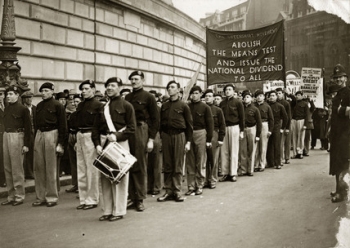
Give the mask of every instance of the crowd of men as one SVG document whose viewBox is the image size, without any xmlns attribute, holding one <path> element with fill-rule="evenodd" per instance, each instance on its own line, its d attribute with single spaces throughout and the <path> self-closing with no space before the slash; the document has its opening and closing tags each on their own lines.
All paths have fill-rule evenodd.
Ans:
<svg viewBox="0 0 350 248">
<path fill-rule="evenodd" d="M 336 175 L 337 191 L 332 193 L 332 202 L 344 201 L 346 188 L 342 183 L 342 173 L 349 165 L 343 161 L 349 157 L 349 150 L 342 147 L 349 141 L 348 135 L 342 135 L 349 127 L 350 91 L 346 84 L 347 76 L 343 67 L 337 64 L 333 76 L 335 83 L 327 90 L 333 98 L 332 104 L 321 109 L 316 109 L 312 102 L 299 91 L 293 94 L 281 88 L 265 93 L 261 90 L 237 92 L 234 84 L 226 83 L 223 91 L 224 97 L 210 89 L 204 90 L 198 86 L 191 87 L 189 99 L 182 99 L 182 90 L 179 82 L 171 81 L 166 86 L 167 96 L 163 96 L 155 91 L 146 91 L 143 87 L 145 80 L 143 72 L 133 71 L 128 78 L 133 90 L 124 88 L 122 80 L 115 76 L 105 82 L 105 94 L 96 91 L 93 80 L 85 80 L 79 86 L 80 94 L 70 91 L 54 94 L 54 85 L 48 81 L 40 86 L 42 100 L 35 108 L 32 104 L 33 93 L 25 92 L 20 96 L 20 90 L 15 86 L 0 90 L 0 117 L 3 136 L 3 161 L 8 197 L 1 205 L 20 205 L 25 199 L 24 180 L 35 178 L 36 201 L 32 203 L 33 207 L 43 206 L 52 207 L 57 205 L 60 187 L 59 176 L 63 173 L 72 175 L 72 188 L 66 189 L 67 193 L 79 193 L 77 210 L 89 210 L 97 207 L 101 198 L 103 213 L 99 220 L 117 221 L 123 217 L 128 209 L 145 210 L 144 200 L 148 194 L 158 195 L 164 187 L 165 194 L 157 198 L 158 203 L 170 200 L 184 202 L 182 191 L 185 175 L 187 179 L 186 196 L 203 194 L 203 188 L 215 189 L 218 182 L 237 182 L 239 176 L 251 176 L 270 167 L 279 170 L 292 159 L 302 159 L 309 154 L 309 148 L 314 149 L 317 139 L 321 139 L 321 149 L 328 150 L 328 131 L 331 130 L 331 174 Z M 106 145 L 115 141 L 138 160 L 118 184 L 111 182 L 93 166 L 95 159 L 104 152 Z M 4 108 L 5 96 L 7 104 Z M 98 189 L 101 184 L 102 192 Z"/>
</svg>

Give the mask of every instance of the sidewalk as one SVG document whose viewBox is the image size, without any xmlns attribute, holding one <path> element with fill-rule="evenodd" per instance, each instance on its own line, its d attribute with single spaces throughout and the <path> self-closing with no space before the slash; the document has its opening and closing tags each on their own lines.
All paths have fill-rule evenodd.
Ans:
<svg viewBox="0 0 350 248">
<path fill-rule="evenodd" d="M 35 181 L 33 180 L 26 180 L 25 185 L 25 192 L 27 193 L 34 192 L 35 190 Z M 69 175 L 65 176 L 60 177 L 60 185 L 63 186 L 70 185 L 71 181 L 71 176 Z M 7 188 L 0 187 L 0 198 L 6 198 L 8 194 L 7 192 Z"/>
</svg>

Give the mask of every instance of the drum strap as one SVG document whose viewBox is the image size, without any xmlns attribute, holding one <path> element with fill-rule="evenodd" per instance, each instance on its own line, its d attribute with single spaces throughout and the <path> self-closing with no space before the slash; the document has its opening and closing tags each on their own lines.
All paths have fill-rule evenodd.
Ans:
<svg viewBox="0 0 350 248">
<path fill-rule="evenodd" d="M 116 132 L 116 129 L 112 121 L 110 113 L 110 109 L 109 107 L 110 101 L 108 101 L 105 106 L 104 109 L 104 114 L 108 128 L 110 132 Z"/>
</svg>

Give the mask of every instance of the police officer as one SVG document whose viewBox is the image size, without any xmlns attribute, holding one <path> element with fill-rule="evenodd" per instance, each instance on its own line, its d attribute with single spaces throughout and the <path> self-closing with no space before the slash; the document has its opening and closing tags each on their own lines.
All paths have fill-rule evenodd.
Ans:
<svg viewBox="0 0 350 248">
<path fill-rule="evenodd" d="M 4 124 L 3 126 L 4 116 L 5 105 L 4 103 L 5 93 L 6 89 L 4 87 L 0 87 L 0 187 L 6 187 L 6 182 L 4 166 L 3 155 L 3 142 Z"/>
<path fill-rule="evenodd" d="M 164 187 L 167 192 L 156 200 L 159 202 L 163 202 L 169 200 L 174 200 L 177 202 L 183 202 L 184 198 L 181 196 L 182 176 L 185 152 L 189 152 L 193 133 L 193 124 L 191 112 L 187 104 L 181 100 L 179 95 L 180 91 L 180 84 L 174 81 L 170 81 L 167 85 L 166 89 L 170 97 L 168 101 L 164 102 L 161 108 L 161 123 L 160 130 L 162 142 L 163 161 L 164 173 Z"/>
<path fill-rule="evenodd" d="M 24 161 L 25 180 L 26 179 L 34 179 L 33 163 L 34 147 L 35 128 L 34 126 L 36 115 L 36 106 L 32 104 L 33 93 L 29 91 L 25 91 L 21 96 L 23 105 L 27 107 L 30 113 L 31 125 L 31 132 L 29 150 L 26 154 L 25 152 Z"/>
<path fill-rule="evenodd" d="M 84 80 L 79 86 L 79 90 L 81 90 L 84 101 L 78 104 L 76 117 L 78 130 L 76 148 L 77 156 L 78 184 L 80 205 L 76 208 L 79 210 L 83 209 L 86 210 L 96 208 L 99 201 L 99 173 L 93 166 L 94 159 L 98 156 L 91 138 L 94 121 L 100 110 L 103 104 L 94 97 L 95 89 L 95 83 L 91 80 Z"/>
<path fill-rule="evenodd" d="M 22 204 L 25 198 L 24 177 L 24 173 L 23 164 L 24 154 L 28 152 L 30 143 L 31 130 L 31 126 L 29 110 L 19 102 L 19 89 L 15 86 L 11 86 L 6 90 L 7 95 L 6 97 L 9 104 L 5 109 L 4 118 L 4 124 L 5 132 L 3 136 L 3 144 L 5 173 L 8 193 L 7 201 L 0 203 L 3 205 L 7 205 L 11 204 L 14 206 Z"/>
<path fill-rule="evenodd" d="M 104 145 L 101 141 L 101 135 L 107 136 L 107 142 L 118 142 L 121 146 L 127 150 L 129 150 L 129 146 L 128 139 L 134 134 L 136 125 L 135 120 L 135 115 L 134 110 L 131 104 L 123 99 L 120 95 L 120 88 L 123 84 L 121 79 L 117 77 L 112 77 L 107 80 L 105 84 L 107 95 L 110 100 L 105 106 L 101 108 L 98 116 L 95 120 L 92 138 L 98 154 L 102 154 Z M 120 220 L 126 214 L 127 204 L 129 173 L 127 173 L 118 184 L 111 183 L 111 181 L 103 175 L 101 173 L 101 179 L 103 203 L 103 215 L 98 219 L 101 221 L 107 220 L 112 221 Z"/>
<path fill-rule="evenodd" d="M 211 108 L 214 124 L 213 136 L 211 141 L 212 147 L 207 149 L 207 159 L 206 176 L 206 180 L 207 186 L 211 189 L 216 188 L 216 183 L 218 179 L 219 157 L 225 134 L 225 127 L 226 129 L 225 120 L 222 111 L 219 107 L 215 106 L 214 101 L 214 95 L 213 90 L 207 89 L 204 93 L 205 100 L 207 105 Z"/>
<path fill-rule="evenodd" d="M 203 189 L 206 173 L 206 167 L 207 159 L 206 148 L 210 149 L 212 146 L 211 142 L 212 138 L 214 125 L 213 118 L 210 107 L 201 101 L 202 89 L 198 86 L 193 86 L 190 91 L 191 102 L 189 103 L 189 107 L 191 111 L 193 122 L 193 138 L 191 142 L 191 150 L 187 153 L 186 158 L 187 177 L 188 191 L 184 195 L 202 195 Z"/>
<path fill-rule="evenodd" d="M 54 86 L 51 82 L 46 82 L 38 89 L 42 94 L 43 100 L 37 105 L 35 125 L 36 133 L 34 144 L 34 166 L 35 186 L 36 196 L 37 200 L 32 205 L 35 207 L 45 205 L 48 207 L 52 207 L 57 205 L 58 197 L 58 162 L 57 155 L 63 155 L 64 149 L 64 141 L 66 133 L 66 117 L 64 107 L 57 101 L 53 98 Z"/>
<path fill-rule="evenodd" d="M 126 95 L 125 99 L 133 105 L 135 111 L 137 127 L 136 126 L 135 134 L 129 139 L 131 153 L 137 158 L 137 162 L 135 163 L 130 171 L 129 190 L 129 197 L 131 201 L 129 207 L 135 206 L 137 211 L 144 211 L 145 208 L 143 202 L 146 197 L 147 191 L 147 152 L 151 152 L 154 147 L 154 140 L 159 127 L 159 116 L 156 101 L 153 95 L 143 89 L 143 85 L 145 81 L 143 72 L 139 71 L 133 71 L 129 77 L 133 90 L 130 94 Z"/>
</svg>

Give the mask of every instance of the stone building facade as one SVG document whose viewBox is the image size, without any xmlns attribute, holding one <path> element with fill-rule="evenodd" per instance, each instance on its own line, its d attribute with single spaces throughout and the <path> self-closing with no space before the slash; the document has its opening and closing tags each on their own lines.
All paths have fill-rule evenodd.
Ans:
<svg viewBox="0 0 350 248">
<path fill-rule="evenodd" d="M 104 90 L 103 83 L 108 77 L 119 76 L 128 85 L 128 75 L 135 70 L 141 70 L 145 72 L 146 84 L 147 89 L 153 88 L 164 93 L 164 88 L 169 81 L 174 79 L 184 86 L 194 74 L 201 62 L 205 63 L 205 30 L 200 24 L 164 1 L 154 0 L 141 1 L 137 0 L 14 0 L 16 31 L 16 45 L 22 47 L 18 55 L 19 64 L 22 69 L 22 77 L 27 79 L 33 92 L 38 94 L 38 89 L 43 82 L 48 81 L 54 82 L 56 86 L 56 92 L 66 89 L 77 89 L 80 82 L 86 79 L 92 79 L 99 83 L 97 89 Z M 204 85 L 206 65 L 202 65 L 198 80 L 200 85 Z M 5 0 L 0 0 L 1 7 Z"/>
</svg>

